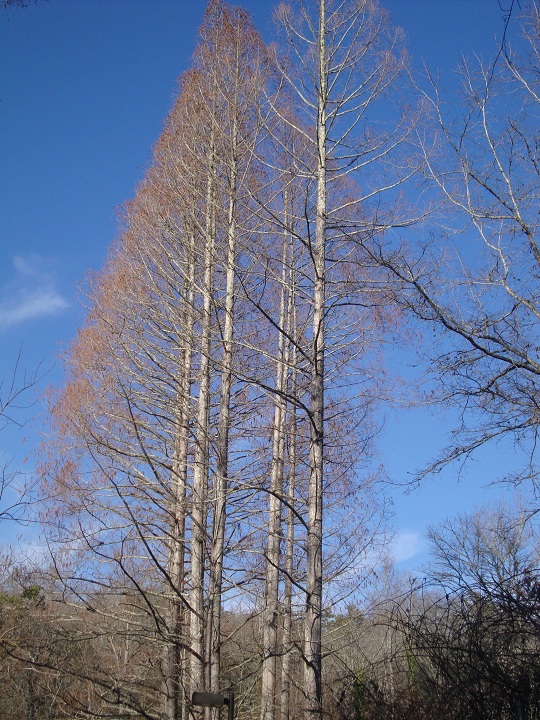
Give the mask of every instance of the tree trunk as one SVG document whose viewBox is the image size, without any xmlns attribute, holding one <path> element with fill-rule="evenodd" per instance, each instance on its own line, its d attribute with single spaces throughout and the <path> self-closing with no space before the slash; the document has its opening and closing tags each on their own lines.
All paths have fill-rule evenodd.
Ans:
<svg viewBox="0 0 540 720">
<path fill-rule="evenodd" d="M 273 428 L 273 438 L 269 504 L 268 534 L 266 562 L 265 606 L 263 616 L 263 651 L 261 701 L 261 720 L 274 720 L 276 711 L 277 641 L 279 610 L 279 582 L 282 502 L 286 419 L 286 402 L 284 396 L 286 390 L 288 342 L 286 338 L 286 325 L 291 323 L 287 319 L 288 304 L 287 299 L 287 271 L 288 237 L 285 233 L 283 245 L 279 326 L 281 330 L 278 341 L 278 352 L 276 374 L 276 389 Z"/>
<path fill-rule="evenodd" d="M 296 419 L 296 408 L 293 403 L 290 412 L 290 421 L 288 430 L 289 446 L 288 450 L 289 468 L 288 474 L 287 521 L 286 545 L 284 551 L 284 572 L 285 576 L 284 585 L 282 642 L 283 653 L 281 675 L 281 693 L 280 714 L 281 720 L 290 720 L 291 665 L 293 644 L 292 639 L 292 594 L 293 560 L 295 533 L 295 523 L 294 510 L 295 492 L 297 424 Z M 294 395 L 296 391 L 296 352 L 293 344 L 291 360 L 291 369 L 290 394 Z M 296 335 L 295 323 L 293 318 L 293 329 L 291 334 L 294 342 Z"/>
<path fill-rule="evenodd" d="M 194 233 L 190 232 L 188 271 L 184 283 L 185 290 L 183 296 L 184 307 L 182 328 L 182 340 L 184 344 L 180 352 L 178 380 L 178 426 L 175 444 L 171 483 L 171 495 L 169 555 L 169 636 L 166 648 L 165 671 L 165 716 L 167 720 L 176 720 L 180 717 L 181 661 L 180 639 L 183 635 L 183 627 L 185 619 L 184 596 L 185 537 L 187 469 L 190 411 L 190 400 L 194 304 Z"/>
<path fill-rule="evenodd" d="M 191 564 L 191 620 L 190 633 L 191 657 L 191 671 L 190 686 L 191 692 L 204 689 L 205 667 L 204 620 L 205 622 L 204 589 L 208 479 L 209 461 L 208 457 L 210 424 L 209 420 L 210 388 L 210 366 L 212 311 L 213 302 L 212 297 L 214 266 L 215 224 L 215 159 L 214 136 L 210 141 L 210 154 L 211 160 L 207 185 L 205 241 L 205 264 L 203 284 L 203 311 L 201 333 L 198 410 L 197 414 L 196 441 L 193 476 L 192 521 Z"/>
<path fill-rule="evenodd" d="M 322 657 L 321 648 L 322 624 L 322 545 L 323 479 L 324 391 L 325 319 L 325 252 L 326 230 L 326 122 L 327 81 L 325 37 L 326 33 L 325 21 L 326 17 L 325 0 L 319 0 L 318 56 L 319 66 L 318 70 L 317 145 L 317 183 L 315 247 L 313 251 L 314 277 L 313 302 L 313 331 L 312 372 L 310 406 L 311 413 L 310 448 L 310 474 L 308 492 L 308 515 L 306 603 L 304 634 L 305 674 L 304 682 L 306 720 L 318 720 L 322 714 L 321 668 Z"/>
<path fill-rule="evenodd" d="M 217 437 L 217 463 L 215 485 L 213 536 L 211 555 L 211 568 L 210 591 L 211 614 L 209 631 L 210 641 L 210 679 L 209 686 L 212 692 L 220 692 L 221 646 L 221 622 L 223 565 L 227 502 L 230 408 L 230 402 L 232 382 L 232 359 L 233 353 L 236 253 L 237 152 L 237 125 L 235 120 L 233 124 L 232 135 L 230 190 L 227 226 L 228 250 L 227 248 L 225 312 L 222 341 L 223 345 L 220 401 Z"/>
</svg>

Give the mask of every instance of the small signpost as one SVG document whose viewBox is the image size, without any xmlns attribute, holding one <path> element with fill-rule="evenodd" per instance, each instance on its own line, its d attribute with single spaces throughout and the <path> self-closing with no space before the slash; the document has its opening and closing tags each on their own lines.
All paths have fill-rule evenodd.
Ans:
<svg viewBox="0 0 540 720">
<path fill-rule="evenodd" d="M 225 705 L 228 706 L 228 720 L 234 720 L 234 692 L 229 690 L 228 694 L 221 693 L 193 692 L 191 704 L 193 705 L 205 707 L 221 707 Z"/>
</svg>

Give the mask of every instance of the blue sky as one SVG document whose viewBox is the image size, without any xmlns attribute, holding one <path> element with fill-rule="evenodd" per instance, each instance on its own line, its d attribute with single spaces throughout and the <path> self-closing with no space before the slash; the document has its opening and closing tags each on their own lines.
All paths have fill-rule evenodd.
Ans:
<svg viewBox="0 0 540 720">
<path fill-rule="evenodd" d="M 178 75 L 187 68 L 206 3 L 202 0 L 40 0 L 27 8 L 0 12 L 0 265 L 0 377 L 9 378 L 22 346 L 21 370 L 51 369 L 44 382 L 61 382 L 58 357 L 73 338 L 85 315 L 80 288 L 89 269 L 98 270 L 116 233 L 115 208 L 132 196 L 149 160 L 151 149 L 174 97 Z M 461 55 L 492 57 L 503 29 L 503 19 L 509 0 L 382 0 L 395 22 L 404 28 L 415 67 L 423 60 L 432 68 L 441 68 L 444 83 L 452 89 L 455 81 L 454 69 Z M 405 497 L 399 489 L 394 493 L 398 539 L 394 549 L 402 567 L 417 565 L 423 555 L 422 534 L 429 523 L 484 502 L 503 491 L 484 487 L 502 467 L 515 461 L 511 447 L 486 450 L 458 485 L 452 470 Z M 381 440 L 381 459 L 396 482 L 403 479 L 430 458 L 443 443 L 451 418 L 418 410 L 389 414 L 386 433 Z M 26 450 L 20 448 L 23 436 L 27 438 L 25 448 L 32 448 L 39 433 L 42 403 L 38 402 L 26 416 L 29 420 L 22 431 L 0 434 L 0 451 L 20 462 Z M 266 39 L 271 35 L 272 0 L 247 0 L 239 3 L 251 12 Z"/>
</svg>

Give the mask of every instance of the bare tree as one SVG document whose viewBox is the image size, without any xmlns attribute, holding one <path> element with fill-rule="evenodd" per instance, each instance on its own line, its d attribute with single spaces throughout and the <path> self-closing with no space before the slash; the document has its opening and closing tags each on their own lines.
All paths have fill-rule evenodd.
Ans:
<svg viewBox="0 0 540 720">
<path fill-rule="evenodd" d="M 460 517 L 430 531 L 429 536 L 432 546 L 432 559 L 422 591 L 417 590 L 413 599 L 400 608 L 401 628 L 405 634 L 405 648 L 409 654 L 412 685 L 421 702 L 435 714 L 444 712 L 447 717 L 476 718 L 484 717 L 525 719 L 536 717 L 540 706 L 537 629 L 538 615 L 538 575 L 537 528 L 532 525 L 529 513 L 506 505 Z"/>
<path fill-rule="evenodd" d="M 13 372 L 9 380 L 0 381 L 0 433 L 8 428 L 22 428 L 27 420 L 20 414 L 33 405 L 35 398 L 31 397 L 32 391 L 43 376 L 39 371 L 39 367 L 33 374 L 21 373 L 20 369 L 21 353 L 19 353 Z M 0 458 L 3 462 L 0 467 L 0 520 L 19 521 L 23 519 L 27 505 L 30 501 L 30 491 L 35 484 L 27 484 L 22 473 L 12 468 L 12 460 Z"/>
<path fill-rule="evenodd" d="M 277 19 L 284 31 L 290 56 L 280 61 L 284 82 L 300 101 L 296 119 L 281 113 L 282 122 L 291 126 L 305 138 L 310 150 L 306 157 L 293 156 L 298 174 L 306 178 L 310 192 L 305 213 L 307 221 L 302 237 L 311 259 L 309 272 L 311 317 L 310 382 L 308 397 L 310 437 L 310 475 L 307 503 L 306 611 L 304 643 L 306 718 L 320 717 L 322 710 L 322 678 L 323 546 L 325 542 L 323 519 L 325 488 L 325 424 L 333 401 L 326 388 L 336 369 L 327 361 L 338 347 L 355 346 L 351 353 L 356 357 L 366 352 L 367 344 L 357 325 L 342 317 L 338 320 L 339 311 L 351 304 L 362 305 L 362 300 L 352 300 L 353 290 L 368 298 L 370 285 L 363 286 L 358 276 L 355 283 L 339 274 L 381 220 L 381 195 L 395 193 L 395 189 L 413 174 L 414 167 L 396 159 L 414 124 L 413 117 L 404 115 L 380 133 L 370 127 L 367 118 L 375 103 L 386 96 L 403 70 L 405 59 L 401 48 L 402 34 L 389 27 L 386 15 L 376 3 L 368 1 L 334 2 L 300 3 L 297 12 L 283 2 L 277 9 Z M 399 214 L 397 200 L 392 213 L 386 213 L 385 222 L 391 225 Z M 336 330 L 339 322 L 347 330 L 338 341 Z M 375 196 L 374 217 L 369 219 L 369 203 Z M 372 297 L 365 305 L 376 305 Z M 347 244 L 347 239 L 354 238 L 356 242 Z"/>
<path fill-rule="evenodd" d="M 538 244 L 539 191 L 538 130 L 534 117 L 538 111 L 540 54 L 538 6 L 530 2 L 522 19 L 523 36 L 505 44 L 494 62 L 461 62 L 462 107 L 451 107 L 436 77 L 428 73 L 424 96 L 437 128 L 435 142 L 420 138 L 430 192 L 440 207 L 429 223 L 429 239 L 392 247 L 390 243 L 379 251 L 381 260 L 389 267 L 400 286 L 399 300 L 422 319 L 430 322 L 439 340 L 431 346 L 434 352 L 428 354 L 433 377 L 442 385 L 441 401 L 456 405 L 462 417 L 447 447 L 424 472 L 439 472 L 449 461 L 464 460 L 485 443 L 505 438 L 529 450 L 529 461 L 512 477 L 536 482 L 535 452 L 538 423 L 538 379 L 540 368 L 537 350 L 539 249 Z"/>
</svg>

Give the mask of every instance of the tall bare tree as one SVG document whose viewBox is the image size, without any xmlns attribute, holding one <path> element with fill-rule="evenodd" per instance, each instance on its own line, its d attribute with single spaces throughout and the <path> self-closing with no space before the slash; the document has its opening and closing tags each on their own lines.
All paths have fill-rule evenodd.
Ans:
<svg viewBox="0 0 540 720">
<path fill-rule="evenodd" d="M 282 115 L 282 120 L 304 136 L 312 150 L 306 158 L 294 158 L 300 172 L 311 184 L 309 202 L 306 206 L 307 224 L 303 239 L 311 259 L 310 277 L 311 332 L 309 406 L 310 446 L 310 474 L 307 503 L 306 609 L 304 622 L 305 718 L 320 718 L 322 711 L 322 639 L 325 464 L 325 417 L 332 402 L 327 389 L 329 379 L 335 371 L 327 362 L 338 346 L 355 346 L 354 355 L 366 350 L 365 338 L 360 337 L 359 326 L 342 317 L 338 321 L 339 310 L 354 302 L 360 307 L 361 300 L 352 300 L 353 290 L 366 298 L 370 292 L 358 279 L 352 283 L 344 267 L 352 258 L 351 253 L 370 237 L 381 218 L 381 195 L 395 196 L 396 188 L 412 175 L 414 168 L 399 156 L 414 125 L 414 118 L 407 115 L 397 116 L 382 132 L 369 125 L 368 118 L 378 100 L 385 100 L 405 66 L 401 32 L 390 27 L 385 12 L 374 2 L 363 0 L 344 2 L 319 0 L 311 3 L 301 2 L 296 10 L 284 3 L 278 7 L 277 18 L 284 30 L 290 54 L 287 61 L 280 61 L 284 82 L 299 101 L 298 120 Z M 396 202 L 392 212 L 386 212 L 384 222 L 389 226 L 397 221 L 400 204 Z M 341 321 L 341 338 L 335 330 Z M 369 208 L 372 198 L 378 200 Z"/>
<path fill-rule="evenodd" d="M 92 284 L 90 317 L 69 354 L 69 380 L 54 405 L 58 446 L 64 445 L 67 460 L 58 466 L 48 465 L 52 493 L 67 500 L 63 510 L 53 499 L 55 513 L 74 511 L 58 534 L 83 551 L 85 546 L 95 554 L 95 579 L 111 588 L 117 577 L 142 596 L 152 628 L 133 625 L 129 632 L 142 633 L 163 648 L 163 717 L 171 720 L 190 710 L 184 701 L 194 689 L 220 689 L 221 624 L 224 556 L 228 551 L 226 519 L 231 448 L 231 406 L 234 383 L 234 349 L 237 257 L 249 238 L 249 194 L 245 188 L 254 183 L 253 152 L 258 126 L 257 98 L 269 58 L 247 14 L 216 0 L 207 10 L 192 68 L 181 80 L 181 91 L 154 152 L 154 161 L 134 200 L 126 206 L 124 232 L 102 275 Z M 92 585 L 83 562 L 80 577 L 64 578 L 69 591 L 90 598 Z"/>
<path fill-rule="evenodd" d="M 504 439 L 524 448 L 530 454 L 512 476 L 517 480 L 528 479 L 536 483 L 537 396 L 540 366 L 537 352 L 539 247 L 538 242 L 539 174 L 537 151 L 540 136 L 534 118 L 540 101 L 538 74 L 540 63 L 539 16 L 536 2 L 525 5 L 521 25 L 522 37 L 517 37 L 509 24 L 506 47 L 494 49 L 495 61 L 463 61 L 459 67 L 463 105 L 451 104 L 436 77 L 428 73 L 423 91 L 434 121 L 436 141 L 428 143 L 421 137 L 427 180 L 440 210 L 431 219 L 428 232 L 405 245 L 381 248 L 380 256 L 400 286 L 399 300 L 419 317 L 429 322 L 440 341 L 432 345 L 433 353 L 427 353 L 432 375 L 442 389 L 440 400 L 457 408 L 460 418 L 449 444 L 423 472 L 438 472 L 451 461 L 463 461 L 486 443 Z"/>
</svg>

